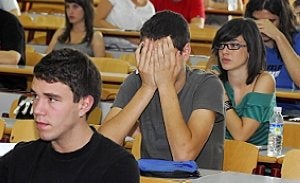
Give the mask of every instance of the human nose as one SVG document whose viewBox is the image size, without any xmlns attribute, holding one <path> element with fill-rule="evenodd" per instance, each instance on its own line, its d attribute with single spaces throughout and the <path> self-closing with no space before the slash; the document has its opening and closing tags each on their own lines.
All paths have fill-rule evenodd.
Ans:
<svg viewBox="0 0 300 183">
<path fill-rule="evenodd" d="M 44 104 L 42 100 L 38 99 L 34 99 L 33 104 L 33 111 L 34 115 L 40 115 L 45 113 L 45 108 L 46 104 Z"/>
</svg>

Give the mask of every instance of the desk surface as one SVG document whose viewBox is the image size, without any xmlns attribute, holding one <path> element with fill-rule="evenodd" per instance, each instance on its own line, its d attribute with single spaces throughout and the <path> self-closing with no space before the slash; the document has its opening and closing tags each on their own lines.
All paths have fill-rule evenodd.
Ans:
<svg viewBox="0 0 300 183">
<path fill-rule="evenodd" d="M 0 64 L 0 73 L 12 74 L 23 75 L 27 75 L 32 76 L 33 74 L 33 66 L 27 66 L 9 65 Z M 117 83 L 121 84 L 125 79 L 128 75 L 129 74 L 116 73 L 104 72 L 100 72 L 102 81 L 104 82 L 113 83 Z"/>
<path fill-rule="evenodd" d="M 300 100 L 300 90 L 287 89 L 277 88 L 276 91 L 276 97 L 280 98 L 291 99 L 295 99 Z"/>
<path fill-rule="evenodd" d="M 226 15 L 232 15 L 239 16 L 243 16 L 243 12 L 244 13 L 242 10 L 238 10 L 230 11 L 226 9 L 222 9 L 212 8 L 209 7 L 205 9 L 205 13 L 208 14 Z"/>
<path fill-rule="evenodd" d="M 299 181 L 283 179 L 282 178 L 278 178 L 267 176 L 256 175 L 240 173 L 232 172 L 222 172 L 216 174 L 204 176 L 197 179 L 192 179 L 191 182 L 194 183 L 240 183 L 286 183 L 294 183 L 298 182 L 299 183 Z"/>
</svg>

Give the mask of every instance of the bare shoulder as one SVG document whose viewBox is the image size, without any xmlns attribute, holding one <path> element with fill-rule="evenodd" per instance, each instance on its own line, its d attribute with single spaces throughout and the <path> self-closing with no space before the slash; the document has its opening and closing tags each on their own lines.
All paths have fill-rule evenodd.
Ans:
<svg viewBox="0 0 300 183">
<path fill-rule="evenodd" d="M 262 93 L 271 93 L 275 91 L 276 83 L 274 78 L 273 75 L 272 75 L 266 71 L 263 71 L 258 77 L 254 87 L 254 91 Z"/>
</svg>

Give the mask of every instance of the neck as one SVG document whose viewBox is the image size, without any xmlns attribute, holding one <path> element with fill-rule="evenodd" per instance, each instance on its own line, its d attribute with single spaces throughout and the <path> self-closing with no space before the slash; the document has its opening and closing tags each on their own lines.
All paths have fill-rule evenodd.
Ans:
<svg viewBox="0 0 300 183">
<path fill-rule="evenodd" d="M 72 31 L 75 32 L 86 32 L 85 25 L 83 21 L 73 24 Z"/>
<path fill-rule="evenodd" d="M 229 71 L 227 72 L 229 84 L 230 83 L 232 86 L 241 87 L 246 85 L 246 81 L 248 76 L 247 71 L 242 71 L 238 70 L 236 71 Z"/>
<path fill-rule="evenodd" d="M 86 122 L 80 124 L 79 123 L 67 130 L 69 131 L 67 132 L 51 142 L 53 147 L 57 152 L 64 153 L 74 152 L 75 151 L 82 148 L 84 146 L 89 142 L 93 134 L 94 133 Z"/>
</svg>

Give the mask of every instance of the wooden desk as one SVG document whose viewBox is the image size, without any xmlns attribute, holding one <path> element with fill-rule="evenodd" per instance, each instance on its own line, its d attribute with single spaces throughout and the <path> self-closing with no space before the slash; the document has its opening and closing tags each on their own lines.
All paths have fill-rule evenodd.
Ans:
<svg viewBox="0 0 300 183">
<path fill-rule="evenodd" d="M 242 10 L 238 10 L 230 11 L 226 9 L 221 9 L 211 8 L 209 7 L 205 9 L 205 13 L 208 14 L 226 15 L 242 16 L 243 16 L 244 12 Z"/>
<path fill-rule="evenodd" d="M 23 12 L 27 11 L 31 9 L 33 3 L 37 3 L 52 4 L 63 5 L 65 4 L 64 0 L 18 0 L 19 3 L 21 3 L 21 12 Z M 100 0 L 94 0 L 94 5 L 97 6 L 97 5 L 99 1 Z"/>
<path fill-rule="evenodd" d="M 0 73 L 10 74 L 17 75 L 22 75 L 31 76 L 32 78 L 33 72 L 33 66 L 24 66 L 8 65 L 0 64 Z M 114 84 L 118 84 L 118 85 L 122 84 L 125 79 L 128 75 L 128 74 L 115 73 L 105 72 L 100 72 L 102 81 L 104 83 Z"/>
<path fill-rule="evenodd" d="M 166 183 L 168 182 L 173 183 L 171 182 L 191 183 L 233 183 L 237 182 L 248 183 L 292 183 L 300 182 L 299 181 L 273 177 L 250 174 L 241 173 L 235 172 L 231 172 L 221 171 L 211 170 L 199 169 L 201 177 L 200 178 L 192 179 L 160 179 L 148 177 L 143 177 L 141 176 L 140 182 L 143 183 L 158 183 L 162 182 Z M 203 174 L 201 173 L 206 172 Z"/>
<path fill-rule="evenodd" d="M 196 28 L 191 27 L 190 31 L 191 33 L 191 42 L 192 47 L 199 47 L 209 49 L 217 30 L 217 28 L 213 27 L 205 27 L 204 29 Z M 44 25 L 37 23 L 33 21 L 29 23 L 25 21 L 23 23 L 21 18 L 21 24 L 23 25 L 24 29 L 25 30 L 29 32 L 29 36 L 28 37 L 27 42 L 29 42 L 33 39 L 34 35 L 34 32 L 37 31 L 46 32 L 46 43 L 44 44 L 49 44 L 53 35 L 57 29 L 61 27 L 61 26 L 56 24 L 52 25 Z M 104 36 L 114 36 L 124 38 L 134 38 L 139 39 L 140 37 L 140 32 L 138 31 L 124 30 L 115 29 L 95 28 L 95 30 L 97 30 L 101 31 Z M 40 15 L 35 14 L 31 16 L 48 16 L 46 15 Z M 195 54 L 204 54 L 202 53 L 194 52 L 192 53 Z"/>
<path fill-rule="evenodd" d="M 300 100 L 300 90 L 286 89 L 277 88 L 276 91 L 276 97 L 278 98 L 289 99 L 293 99 Z"/>
<path fill-rule="evenodd" d="M 189 180 L 192 183 L 234 183 L 236 182 L 249 183 L 295 183 L 300 181 L 291 180 L 280 178 L 276 178 L 274 177 L 257 175 L 240 173 L 234 172 L 222 172 L 220 173 L 219 173 L 207 176 L 204 176 L 197 179 L 193 179 Z"/>
</svg>

